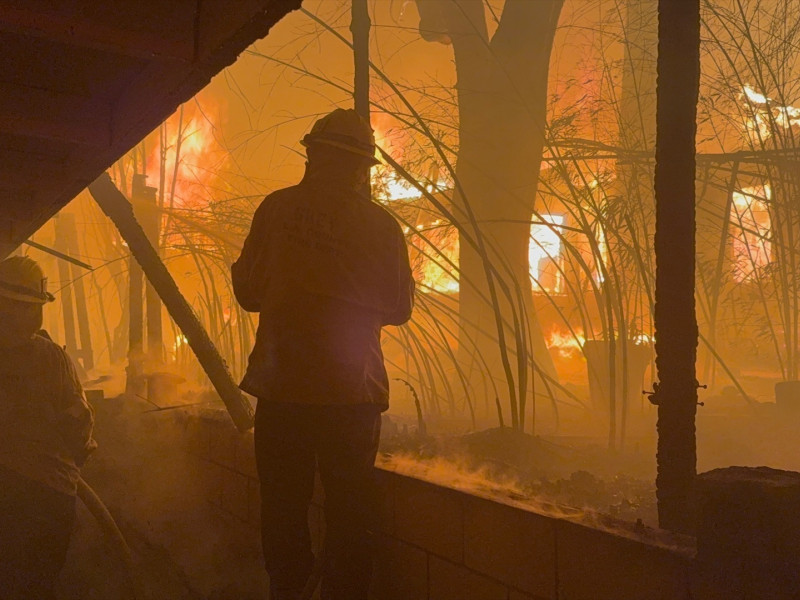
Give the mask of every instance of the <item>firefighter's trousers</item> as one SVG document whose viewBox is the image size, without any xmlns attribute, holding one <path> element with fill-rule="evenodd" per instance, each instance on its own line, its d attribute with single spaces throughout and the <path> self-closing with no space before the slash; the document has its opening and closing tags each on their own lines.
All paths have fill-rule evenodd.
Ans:
<svg viewBox="0 0 800 600">
<path fill-rule="evenodd" d="M 325 496 L 324 502 L 326 563 L 322 580 L 322 600 L 366 600 L 372 572 L 373 552 L 371 545 L 371 531 L 377 515 L 374 463 L 379 442 L 381 418 L 379 407 L 367 404 L 353 405 L 311 405 L 260 401 L 256 411 L 255 442 L 257 464 L 260 479 L 262 542 L 266 567 L 270 577 L 271 598 L 276 600 L 295 599 L 312 571 L 313 559 L 308 521 L 308 511 L 314 490 L 315 472 L 319 473 Z"/>
</svg>

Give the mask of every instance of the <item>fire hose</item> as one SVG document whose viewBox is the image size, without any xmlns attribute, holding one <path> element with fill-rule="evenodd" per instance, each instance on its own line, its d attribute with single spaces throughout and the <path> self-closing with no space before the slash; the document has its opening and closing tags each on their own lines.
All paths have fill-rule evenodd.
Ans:
<svg viewBox="0 0 800 600">
<path fill-rule="evenodd" d="M 138 581 L 131 551 L 123 535 L 108 509 L 94 490 L 88 485 L 84 479 L 78 478 L 78 496 L 89 511 L 95 518 L 109 543 L 113 546 L 124 567 L 126 581 L 132 600 L 138 600 L 141 596 L 138 592 Z M 327 562 L 327 555 L 324 542 L 316 558 L 310 575 L 300 595 L 298 600 L 311 600 L 319 585 Z"/>
<path fill-rule="evenodd" d="M 123 565 L 126 584 L 130 591 L 130 596 L 133 600 L 137 600 L 141 597 L 138 591 L 138 582 L 135 572 L 135 567 L 131 551 L 124 537 L 109 511 L 97 494 L 83 479 L 79 477 L 77 490 L 78 496 L 89 511 L 97 521 L 106 539 L 114 549 Z"/>
<path fill-rule="evenodd" d="M 115 550 L 124 567 L 124 574 L 131 598 L 137 600 L 141 597 L 138 591 L 138 581 L 131 551 L 123 535 L 108 509 L 97 494 L 83 478 L 79 478 L 77 490 L 78 496 L 89 511 L 94 516 L 107 540 Z M 300 595 L 297 600 L 311 600 L 319 585 L 328 560 L 324 540 L 322 546 L 315 559 L 311 573 Z"/>
</svg>

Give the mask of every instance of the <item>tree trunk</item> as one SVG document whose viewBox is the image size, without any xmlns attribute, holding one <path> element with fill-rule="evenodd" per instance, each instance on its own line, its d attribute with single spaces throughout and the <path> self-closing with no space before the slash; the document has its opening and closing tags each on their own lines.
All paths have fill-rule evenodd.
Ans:
<svg viewBox="0 0 800 600">
<path fill-rule="evenodd" d="M 467 368 L 479 365 L 474 353 L 482 352 L 492 372 L 486 375 L 507 383 L 512 426 L 523 429 L 529 374 L 527 364 L 532 356 L 538 370 L 555 379 L 556 373 L 533 307 L 528 258 L 530 223 L 535 201 L 544 140 L 547 85 L 550 53 L 563 0 L 507 0 L 495 35 L 489 40 L 482 0 L 419 0 L 421 34 L 427 40 L 452 42 L 456 64 L 459 111 L 459 148 L 457 158 L 455 212 L 472 238 L 480 241 L 477 248 L 461 240 L 459 261 L 460 277 L 460 311 L 462 335 L 459 352 Z"/>
<path fill-rule="evenodd" d="M 657 96 L 657 130 L 655 175 L 656 219 L 655 248 L 656 257 L 655 324 L 656 363 L 660 382 L 653 400 L 658 404 L 657 495 L 660 527 L 689 533 L 694 528 L 694 484 L 696 473 L 695 419 L 697 396 L 695 368 L 698 334 L 695 310 L 695 160 L 696 111 L 699 85 L 699 0 L 659 0 L 659 42 Z"/>
</svg>

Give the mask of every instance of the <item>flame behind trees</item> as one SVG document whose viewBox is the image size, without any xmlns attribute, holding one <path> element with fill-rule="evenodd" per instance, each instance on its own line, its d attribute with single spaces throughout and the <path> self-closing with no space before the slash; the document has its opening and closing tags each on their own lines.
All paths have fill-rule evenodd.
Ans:
<svg viewBox="0 0 800 600">
<path fill-rule="evenodd" d="M 792 31 L 797 6 L 764 1 L 743 3 L 745 14 L 737 14 L 735 2 L 704 3 L 704 61 L 699 143 L 701 151 L 721 156 L 701 156 L 700 186 L 711 171 L 699 209 L 701 242 L 711 250 L 698 258 L 701 330 L 719 356 L 709 362 L 737 374 L 736 355 L 725 350 L 759 326 L 759 365 L 777 357 L 790 375 L 793 321 L 790 229 L 775 223 L 793 223 L 791 161 L 756 164 L 754 157 L 734 175 L 730 156 L 744 149 L 764 157 L 793 149 L 793 106 L 800 105 L 797 81 L 789 68 L 798 35 Z M 561 252 L 558 261 L 542 261 L 551 285 L 535 287 L 534 303 L 548 333 L 555 321 L 564 334 L 595 340 L 652 335 L 652 208 L 630 198 L 620 180 L 620 163 L 635 164 L 645 178 L 653 176 L 649 158 L 621 147 L 618 121 L 624 103 L 619 100 L 624 57 L 620 49 L 631 36 L 622 17 L 626 3 L 614 0 L 579 2 L 566 1 L 551 70 L 544 159 L 533 212 L 520 219 L 517 269 L 527 274 L 530 223 L 538 224 Z M 296 180 L 295 173 L 280 172 L 283 164 L 293 161 L 302 129 L 333 104 L 350 102 L 349 93 L 336 87 L 342 80 L 326 46 L 319 63 L 312 63 L 313 52 L 279 67 L 297 75 L 287 86 L 323 100 L 318 106 L 288 106 L 282 90 L 267 95 L 268 85 L 240 104 L 250 106 L 249 121 L 267 113 L 293 134 L 274 138 L 273 147 L 288 147 L 287 158 L 253 150 L 259 166 L 242 166 L 241 131 L 226 134 L 237 143 L 220 150 L 217 138 L 222 126 L 207 101 L 226 102 L 219 90 L 189 104 L 166 125 L 164 177 L 160 177 L 159 132 L 146 141 L 148 183 L 163 187 L 165 206 L 163 252 L 235 371 L 246 359 L 253 323 L 229 304 L 226 271 L 255 206 L 270 189 Z M 410 109 L 374 71 L 372 85 L 373 117 L 383 144 L 433 198 L 450 210 L 452 219 L 411 183 L 387 167 L 379 177 L 391 210 L 403 219 L 409 242 L 416 247 L 420 277 L 430 285 L 414 323 L 396 334 L 420 360 L 409 357 L 395 365 L 414 384 L 427 411 L 458 404 L 466 391 L 494 406 L 494 383 L 504 396 L 503 372 L 484 386 L 460 387 L 458 367 L 447 363 L 427 369 L 429 355 L 450 357 L 457 346 L 470 353 L 475 345 L 460 326 L 455 298 L 443 295 L 464 278 L 456 244 L 470 246 L 470 222 L 452 191 L 459 185 L 471 201 L 469 161 L 455 160 L 457 152 L 471 152 L 460 141 L 463 108 L 448 78 L 434 78 L 443 67 L 421 64 L 388 78 L 410 101 Z M 732 257 L 737 246 L 744 262 L 747 222 L 740 223 L 733 205 L 725 212 L 725 190 L 739 191 L 769 184 L 772 193 L 764 204 L 769 218 L 769 263 L 744 270 L 759 275 L 762 286 L 750 279 L 736 282 Z M 496 158 L 473 151 L 478 168 L 497 177 L 490 196 L 477 195 L 473 204 L 487 233 L 503 227 L 490 222 L 511 219 L 502 202 L 528 193 L 536 171 L 523 163 L 524 149 L 495 169 Z M 510 364 L 519 400 L 516 333 L 510 333 Z M 278 70 L 275 60 L 253 53 L 245 58 L 257 62 L 264 73 Z M 733 37 L 760 18 L 748 44 L 737 46 Z M 511 265 L 488 250 L 498 277 L 507 274 Z M 504 174 L 513 168 L 524 171 L 525 192 Z M 492 94 L 504 96 L 499 113 L 519 95 L 493 87 Z M 440 58 L 455 48 L 416 42 Z M 315 36 L 300 41 L 312 48 L 328 34 L 315 24 Z M 561 53 L 580 54 L 577 65 L 559 64 Z M 549 215 L 565 215 L 564 225 L 544 226 Z M 572 14 L 595 15 L 570 30 Z M 250 133 L 255 141 L 270 134 L 256 123 Z M 477 358 L 477 368 L 497 374 L 498 368 Z M 179 126 L 184 131 L 180 160 L 175 160 Z M 508 134 L 515 144 L 526 135 L 521 127 Z M 389 30 L 376 16 L 375 38 Z M 418 35 L 408 27 L 404 28 L 408 47 Z M 504 310 L 503 319 L 513 327 L 514 310 Z M 416 117 L 420 116 L 434 139 L 427 139 Z M 124 162 L 128 180 L 134 163 L 133 155 Z M 483 330 L 497 330 L 491 312 Z M 547 388 L 537 384 L 536 397 L 547 398 Z M 738 319 L 738 330 L 730 324 L 741 314 L 756 315 L 751 319 Z M 491 31 L 493 14 L 479 12 Z M 510 277 L 523 288 L 529 279 Z M 709 200 L 716 189 L 724 199 Z M 499 291 L 500 303 L 507 302 L 504 289 Z M 501 187 L 513 192 L 500 198 Z M 457 241 L 459 226 L 467 232 Z M 772 65 L 759 74 L 758 65 Z M 441 373 L 450 378 L 449 390 Z M 772 10 L 773 4 L 790 13 Z"/>
<path fill-rule="evenodd" d="M 503 380 L 511 413 L 512 428 L 524 428 L 530 373 L 535 372 L 554 378 L 555 372 L 532 304 L 528 257 L 531 215 L 533 211 L 544 141 L 549 58 L 563 0 L 506 0 L 494 34 L 490 38 L 483 1 L 466 0 L 417 0 L 421 34 L 427 41 L 452 44 L 456 67 L 459 120 L 458 154 L 455 170 L 456 187 L 453 205 L 463 225 L 459 259 L 461 276 L 459 307 L 463 334 L 477 341 L 478 350 L 487 356 L 491 377 Z M 481 367 L 475 363 L 474 355 L 461 357 L 468 373 Z M 466 231 L 473 241 L 465 244 Z M 471 345 L 461 343 L 462 350 Z"/>
</svg>

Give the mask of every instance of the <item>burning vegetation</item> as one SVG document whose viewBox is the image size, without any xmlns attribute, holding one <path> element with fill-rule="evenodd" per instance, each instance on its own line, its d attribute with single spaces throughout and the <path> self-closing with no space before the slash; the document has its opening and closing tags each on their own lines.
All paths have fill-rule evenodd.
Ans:
<svg viewBox="0 0 800 600">
<path fill-rule="evenodd" d="M 450 455 L 454 445 L 418 436 L 464 436 L 456 446 L 474 468 L 494 470 L 556 500 L 608 510 L 610 506 L 645 505 L 643 511 L 616 509 L 624 516 L 654 520 L 652 486 L 653 467 L 642 467 L 653 453 L 656 410 L 642 393 L 654 385 L 654 171 L 656 63 L 656 3 L 612 0 L 533 2 L 374 2 L 369 93 L 381 163 L 371 172 L 373 196 L 402 223 L 418 288 L 412 322 L 385 330 L 383 348 L 392 381 L 391 420 L 398 426 L 387 437 L 387 452 Z M 703 2 L 697 170 L 697 301 L 700 337 L 697 381 L 708 386 L 700 416 L 760 415 L 774 408 L 774 383 L 797 380 L 800 363 L 798 157 L 795 136 L 800 130 L 798 61 L 800 8 L 790 1 Z M 235 301 L 229 275 L 255 210 L 266 193 L 297 180 L 305 160 L 297 143 L 318 115 L 351 102 L 348 2 L 307 2 L 108 170 L 117 188 L 132 201 L 135 215 L 235 378 L 242 377 L 258 322 Z M 87 381 L 105 380 L 108 394 L 136 388 L 131 376 L 166 385 L 167 392 L 148 398 L 157 410 L 215 401 L 202 394 L 209 382 L 181 331 L 142 278 L 129 246 L 85 193 L 33 238 L 74 258 L 70 264 L 41 256 L 61 299 L 62 312 L 49 315 L 45 326 L 82 366 Z M 707 468 L 727 459 L 712 454 L 729 426 L 710 419 L 700 438 L 700 462 Z M 776 460 L 763 446 L 760 454 L 743 454 L 741 461 Z M 799 466 L 784 454 L 778 466 Z"/>
</svg>

